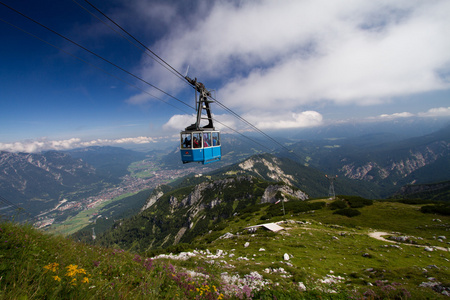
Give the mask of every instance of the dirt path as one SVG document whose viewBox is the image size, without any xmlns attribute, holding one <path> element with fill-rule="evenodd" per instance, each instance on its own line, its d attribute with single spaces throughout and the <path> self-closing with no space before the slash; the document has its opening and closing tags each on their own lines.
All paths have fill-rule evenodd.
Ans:
<svg viewBox="0 0 450 300">
<path fill-rule="evenodd" d="M 377 231 L 375 232 L 371 232 L 368 234 L 369 236 L 378 240 L 379 240 L 392 243 L 397 243 L 394 241 L 392 241 L 382 237 L 384 235 L 389 235 L 389 233 L 385 232 Z"/>
<path fill-rule="evenodd" d="M 391 235 L 390 234 L 386 232 L 376 231 L 374 232 L 370 232 L 368 235 L 371 237 L 381 241 L 392 243 L 399 245 L 403 245 L 421 247 L 428 247 L 433 249 L 437 249 L 443 251 L 449 252 L 449 248 L 442 247 L 436 246 L 429 246 L 412 244 L 404 243 L 400 243 L 395 241 L 389 240 L 381 236 L 389 235 Z"/>
</svg>

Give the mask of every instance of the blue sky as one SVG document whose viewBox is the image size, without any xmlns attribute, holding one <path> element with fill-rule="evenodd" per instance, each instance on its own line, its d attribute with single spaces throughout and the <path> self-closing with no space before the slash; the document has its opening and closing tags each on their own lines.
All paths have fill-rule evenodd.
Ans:
<svg viewBox="0 0 450 300">
<path fill-rule="evenodd" d="M 189 69 L 188 76 L 196 77 L 215 93 L 218 100 L 264 131 L 303 128 L 352 121 L 370 122 L 413 117 L 450 119 L 450 38 L 448 34 L 450 1 L 363 1 L 353 0 L 331 1 L 189 1 L 117 0 L 109 1 L 91 0 L 93 4 L 183 74 Z M 0 4 L 0 83 L 0 150 L 32 152 L 53 149 L 60 150 L 93 145 L 122 145 L 126 143 L 153 143 L 176 138 L 179 131 L 194 122 L 192 109 L 165 95 Z M 195 94 L 190 87 L 92 15 L 108 22 L 84 0 L 24 1 L 0 0 L 4 3 L 192 106 Z M 249 130 L 246 126 L 213 104 L 215 119 L 237 130 Z M 170 103 L 166 104 L 151 95 Z"/>
</svg>

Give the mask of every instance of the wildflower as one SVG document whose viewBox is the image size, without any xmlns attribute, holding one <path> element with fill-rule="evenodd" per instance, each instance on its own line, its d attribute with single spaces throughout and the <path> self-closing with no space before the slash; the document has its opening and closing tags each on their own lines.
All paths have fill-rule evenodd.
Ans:
<svg viewBox="0 0 450 300">
<path fill-rule="evenodd" d="M 48 271 L 56 272 L 59 265 L 58 263 L 53 263 L 49 264 L 45 266 L 44 265 L 44 269 L 46 269 Z"/>
<path fill-rule="evenodd" d="M 66 276 L 71 277 L 73 277 L 77 275 L 78 274 L 82 274 L 86 275 L 86 271 L 82 268 L 78 268 L 78 266 L 76 265 L 70 264 L 72 265 L 67 266 L 67 271 Z"/>
<path fill-rule="evenodd" d="M 75 276 L 77 274 L 77 270 L 78 266 L 76 265 L 71 264 L 65 268 L 67 268 L 67 271 L 66 276 L 71 277 Z"/>
<path fill-rule="evenodd" d="M 88 277 L 84 277 L 81 282 L 84 283 L 89 283 L 89 281 Z"/>
<path fill-rule="evenodd" d="M 54 280 L 60 282 L 61 280 L 61 278 L 60 277 L 56 275 L 57 276 L 53 276 Z"/>
<path fill-rule="evenodd" d="M 86 275 L 86 273 L 85 269 L 81 268 L 80 267 L 77 271 L 78 274 L 82 274 Z"/>
<path fill-rule="evenodd" d="M 76 286 L 76 280 L 77 282 L 76 278 L 73 278 L 70 283 L 75 286 Z"/>
</svg>

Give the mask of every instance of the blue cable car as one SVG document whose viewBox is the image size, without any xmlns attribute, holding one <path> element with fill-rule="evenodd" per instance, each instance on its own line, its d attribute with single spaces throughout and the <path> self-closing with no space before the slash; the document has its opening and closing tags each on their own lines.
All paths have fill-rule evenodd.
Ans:
<svg viewBox="0 0 450 300">
<path fill-rule="evenodd" d="M 221 154 L 220 135 L 219 131 L 181 131 L 181 144 L 180 149 L 182 161 L 183 163 L 196 162 L 200 162 L 206 164 L 217 161 L 221 159 Z"/>
<path fill-rule="evenodd" d="M 193 80 L 188 77 L 185 77 L 194 87 L 199 94 L 199 100 L 197 104 L 197 119 L 195 123 L 185 128 L 185 130 L 180 133 L 180 147 L 181 159 L 183 163 L 198 162 L 204 164 L 215 162 L 221 160 L 221 151 L 220 132 L 214 129 L 210 106 L 208 104 L 214 102 L 208 99 L 211 95 L 209 91 L 207 91 L 204 85 L 196 80 Z M 208 124 L 202 127 L 200 125 L 201 120 L 208 120 Z M 201 116 L 204 109 L 206 112 L 206 117 Z"/>
</svg>

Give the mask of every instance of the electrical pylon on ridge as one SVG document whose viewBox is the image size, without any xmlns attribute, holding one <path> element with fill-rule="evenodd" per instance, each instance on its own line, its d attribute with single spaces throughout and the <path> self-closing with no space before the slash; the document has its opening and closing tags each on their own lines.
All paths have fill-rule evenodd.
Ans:
<svg viewBox="0 0 450 300">
<path fill-rule="evenodd" d="M 326 175 L 324 176 L 328 178 L 330 184 L 329 189 L 329 195 L 328 193 L 329 198 L 334 200 L 335 198 L 334 182 L 338 176 L 337 175 L 333 176 L 335 177 Z"/>
</svg>

